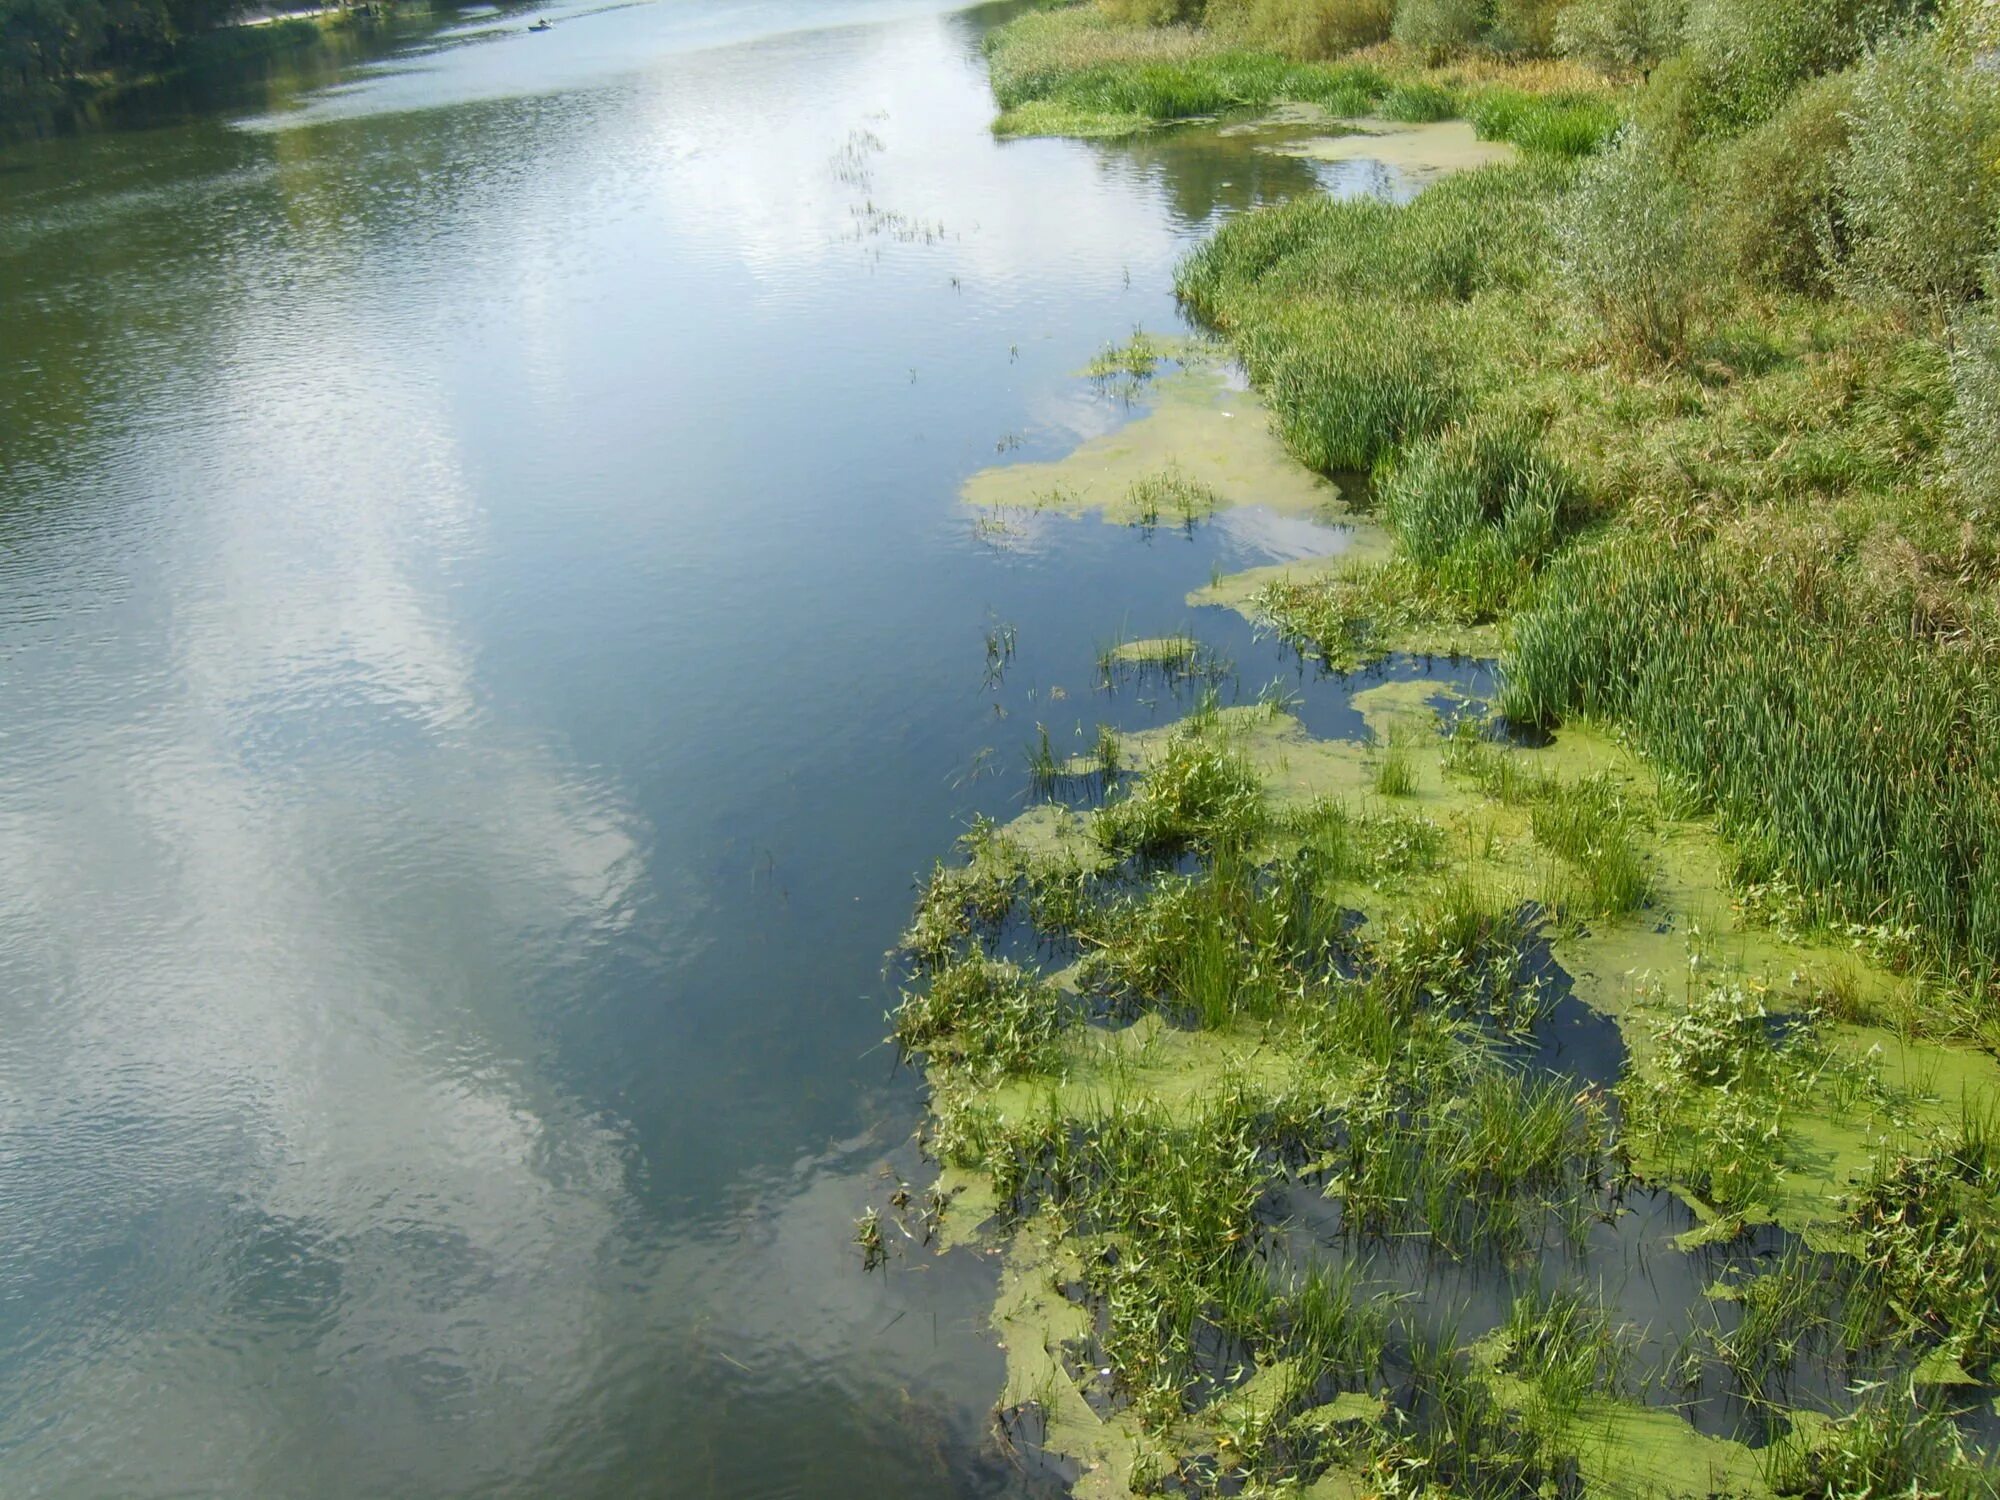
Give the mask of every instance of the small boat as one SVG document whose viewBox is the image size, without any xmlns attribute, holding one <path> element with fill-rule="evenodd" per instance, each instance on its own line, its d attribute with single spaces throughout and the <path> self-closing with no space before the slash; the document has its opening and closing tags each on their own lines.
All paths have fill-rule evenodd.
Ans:
<svg viewBox="0 0 2000 1500">
<path fill-rule="evenodd" d="M 526 29 L 531 32 L 546 32 L 553 29 L 552 22 L 546 19 L 541 19 Z"/>
</svg>

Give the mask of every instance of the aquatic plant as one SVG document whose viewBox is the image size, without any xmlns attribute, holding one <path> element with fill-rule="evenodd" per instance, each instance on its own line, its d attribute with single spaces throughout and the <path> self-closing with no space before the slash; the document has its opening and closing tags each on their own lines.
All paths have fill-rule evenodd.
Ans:
<svg viewBox="0 0 2000 1500">
<path fill-rule="evenodd" d="M 1031 795 L 1045 797 L 1053 793 L 1063 780 L 1063 761 L 1056 756 L 1046 724 L 1037 723 L 1037 738 L 1025 752 L 1026 763 Z"/>
<path fill-rule="evenodd" d="M 1046 1065 L 1059 1042 L 1065 1001 L 1059 990 L 1012 963 L 976 954 L 957 955 L 932 967 L 925 987 L 905 991 L 900 1006 L 891 1014 L 896 1044 L 907 1053 L 922 1053 L 935 1063 L 962 1068 L 982 1079 L 1023 1073 Z"/>
<path fill-rule="evenodd" d="M 1131 338 L 1123 344 L 1107 345 L 1090 363 L 1085 373 L 1091 378 L 1102 381 L 1120 377 L 1135 381 L 1146 381 L 1154 375 L 1165 356 L 1161 345 L 1141 329 L 1135 328 Z"/>
<path fill-rule="evenodd" d="M 1882 1337 L 1890 1318 L 1899 1321 L 1901 1335 L 1944 1348 L 1968 1370 L 1986 1373 L 2000 1367 L 2000 1326 L 1992 1312 L 2000 1303 L 2000 1118 L 1992 1101 L 1971 1107 L 1960 1126 L 1912 1149 L 1885 1149 L 1851 1202 L 1851 1221 L 1861 1240 L 1859 1255 L 1874 1286 L 1868 1305 L 1875 1315 L 1874 1327 L 1849 1325 L 1849 1342 Z"/>
<path fill-rule="evenodd" d="M 1588 915 L 1619 916 L 1645 904 L 1651 883 L 1632 839 L 1631 815 L 1616 791 L 1600 777 L 1568 783 L 1551 782 L 1542 787 L 1532 811 L 1531 828 L 1534 840 L 1569 863 L 1579 877 L 1573 896 Z"/>
<path fill-rule="evenodd" d="M 1127 499 L 1145 526 L 1157 526 L 1164 514 L 1185 527 L 1212 514 L 1223 503 L 1214 488 L 1190 475 L 1176 462 L 1170 462 L 1164 469 L 1138 478 L 1128 488 Z"/>
<path fill-rule="evenodd" d="M 1990 1500 L 2000 1489 L 1991 1466 L 1969 1451 L 1949 1413 L 1926 1401 L 1906 1376 L 1868 1391 L 1860 1408 L 1843 1418 L 1784 1440 L 1773 1446 L 1769 1468 L 1774 1489 L 1809 1500 L 1843 1500 L 1850 1496 L 1901 1495 L 1936 1500 Z"/>
<path fill-rule="evenodd" d="M 1120 769 L 1122 752 L 1120 738 L 1114 727 L 1100 723 L 1093 752 L 1098 772 L 1107 787 L 1114 781 Z"/>
<path fill-rule="evenodd" d="M 879 1211 L 871 1206 L 855 1222 L 854 1243 L 863 1251 L 863 1269 L 873 1271 L 886 1261 L 887 1249 L 881 1228 Z"/>
<path fill-rule="evenodd" d="M 1244 847 L 1263 826 L 1264 806 L 1262 783 L 1242 758 L 1213 732 L 1198 726 L 1176 729 L 1157 756 L 1148 760 L 1145 777 L 1106 802 L 1093 818 L 1093 834 L 1105 848 L 1115 852 L 1155 858 L 1170 855 L 1197 843 L 1211 847 Z"/>
</svg>

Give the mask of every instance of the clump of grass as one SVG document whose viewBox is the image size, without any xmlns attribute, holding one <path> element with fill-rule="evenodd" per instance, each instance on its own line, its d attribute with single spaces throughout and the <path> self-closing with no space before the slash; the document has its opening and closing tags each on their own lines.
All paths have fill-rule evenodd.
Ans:
<svg viewBox="0 0 2000 1500">
<path fill-rule="evenodd" d="M 1263 786 L 1253 771 L 1213 730 L 1198 723 L 1175 731 L 1138 781 L 1100 808 L 1093 819 L 1093 832 L 1104 847 L 1119 854 L 1155 858 L 1169 856 L 1196 844 L 1212 847 L 1245 847 L 1262 828 L 1265 816 Z"/>
<path fill-rule="evenodd" d="M 969 953 L 933 966 L 925 987 L 905 992 L 901 1003 L 891 1015 L 894 1041 L 904 1053 L 921 1053 L 937 1064 L 963 1069 L 980 1080 L 1015 1076 L 1045 1067 L 1058 1047 L 1065 1020 L 1062 992 L 1012 963 Z"/>
<path fill-rule="evenodd" d="M 1488 798 L 1512 806 L 1531 804 L 1553 795 L 1560 784 L 1547 773 L 1523 767 L 1520 754 L 1489 739 L 1471 717 L 1458 718 L 1447 734 L 1441 758 L 1441 766 L 1447 775 L 1467 780 Z"/>
<path fill-rule="evenodd" d="M 1380 745 L 1381 754 L 1376 764 L 1373 781 L 1376 792 L 1382 796 L 1400 798 L 1413 795 L 1417 788 L 1417 774 L 1412 752 L 1419 735 L 1408 725 L 1398 722 L 1392 726 Z"/>
<path fill-rule="evenodd" d="M 1135 381 L 1149 380 L 1156 372 L 1165 355 L 1159 343 L 1140 329 L 1135 329 L 1131 338 L 1122 345 L 1108 345 L 1091 362 L 1086 372 L 1092 379 L 1103 380 L 1122 378 Z"/>
<path fill-rule="evenodd" d="M 1623 118 L 1618 103 L 1607 95 L 1591 93 L 1536 94 L 1504 86 L 1489 86 L 1472 98 L 1467 113 L 1481 139 L 1507 140 L 1528 152 L 1564 160 L 1593 155 L 1602 149 L 1619 130 Z"/>
<path fill-rule="evenodd" d="M 1447 178 L 1406 205 L 1365 198 L 1302 197 L 1236 217 L 1183 261 L 1176 271 L 1176 292 L 1192 313 L 1227 330 L 1267 322 L 1291 303 L 1387 299 L 1402 304 L 1405 322 L 1411 321 L 1409 303 L 1463 302 L 1485 290 L 1526 288 L 1540 278 L 1551 246 L 1545 209 L 1555 201 L 1566 175 L 1557 169 L 1488 168 Z"/>
<path fill-rule="evenodd" d="M 1414 794 L 1416 787 L 1416 773 L 1407 747 L 1393 742 L 1384 752 L 1376 768 L 1374 783 L 1376 791 L 1382 795 L 1392 797 L 1406 797 Z"/>
<path fill-rule="evenodd" d="M 1543 1216 L 1558 1197 L 1593 1195 L 1601 1172 L 1606 1120 L 1601 1103 L 1562 1078 L 1527 1079 L 1501 1067 L 1484 1067 L 1436 1081 L 1410 1102 L 1375 1095 L 1349 1114 L 1346 1138 L 1336 1154 L 1326 1190 L 1342 1201 L 1346 1223 L 1363 1236 L 1423 1233 L 1440 1249 L 1455 1256 L 1496 1249 L 1517 1251 L 1540 1238 Z"/>
<path fill-rule="evenodd" d="M 1950 1413 L 1925 1402 L 1911 1379 L 1903 1377 L 1870 1390 L 1857 1410 L 1803 1438 L 1794 1435 L 1774 1446 L 1769 1466 L 1775 1490 L 1810 1500 L 1842 1500 L 1854 1496 L 1920 1496 L 1927 1500 L 1991 1500 L 1997 1490 L 1991 1466 L 1969 1451 Z"/>
<path fill-rule="evenodd" d="M 1566 469 L 1548 456 L 1539 433 L 1524 423 L 1459 425 L 1413 446 L 1378 482 L 1379 505 L 1409 558 L 1427 572 L 1471 617 L 1486 618 L 1503 609 L 1575 524 L 1584 506 L 1579 486 Z"/>
<path fill-rule="evenodd" d="M 1244 329 L 1239 346 L 1253 379 L 1266 394 L 1285 445 L 1309 467 L 1323 472 L 1366 471 L 1403 445 L 1441 429 L 1464 408 L 1464 390 L 1444 327 L 1412 318 L 1404 311 L 1367 303 L 1301 306 Z"/>
<path fill-rule="evenodd" d="M 1212 514 L 1222 503 L 1220 495 L 1213 487 L 1189 474 L 1176 462 L 1170 462 L 1165 468 L 1137 479 L 1129 486 L 1127 498 L 1144 526 L 1157 526 L 1164 515 L 1187 527 Z"/>
<path fill-rule="evenodd" d="M 1232 1334 L 1243 1359 L 1275 1329 L 1278 1301 L 1267 1272 L 1253 1253 L 1256 1203 L 1274 1168 L 1260 1144 L 1260 1116 L 1275 1100 L 1225 1092 L 1188 1119 L 1177 1119 L 1155 1106 L 1112 1105 L 1075 1122 L 1051 1115 L 1014 1124 L 993 1148 L 993 1171 L 1004 1199 L 1021 1205 L 1038 1198 L 1070 1232 L 1093 1244 L 1116 1244 L 1119 1252 L 1089 1259 L 1088 1287 L 1105 1311 L 1102 1353 L 1147 1426 L 1161 1428 L 1180 1418 L 1213 1381 L 1228 1379 L 1231 1372 L 1202 1357 L 1218 1328 Z"/>
<path fill-rule="evenodd" d="M 1263 587 L 1251 602 L 1255 611 L 1288 644 L 1333 671 L 1350 671 L 1382 655 L 1390 642 L 1417 631 L 1450 630 L 1476 623 L 1459 598 L 1439 585 L 1430 573 L 1406 560 L 1348 563 L 1332 571 L 1300 577 L 1282 577 Z"/>
<path fill-rule="evenodd" d="M 1715 1340 L 1716 1351 L 1733 1376 L 1740 1394 L 1756 1404 L 1776 1403 L 1802 1354 L 1824 1340 L 1837 1292 L 1830 1260 L 1796 1243 L 1787 1246 L 1775 1265 L 1734 1289 L 1739 1315 L 1735 1329 Z"/>
<path fill-rule="evenodd" d="M 1585 1399 L 1601 1391 L 1615 1391 L 1627 1353 L 1602 1302 L 1573 1286 L 1546 1293 L 1536 1286 L 1513 1301 L 1503 1327 L 1508 1350 L 1501 1366 L 1532 1382 L 1535 1390 L 1528 1407 L 1528 1420 L 1548 1449 L 1565 1447 Z"/>
<path fill-rule="evenodd" d="M 1460 100 L 1454 91 L 1441 85 L 1421 80 L 1396 83 L 1381 99 L 1377 109 L 1384 118 L 1415 123 L 1432 122 L 1455 118 L 1460 112 Z"/>
<path fill-rule="evenodd" d="M 1396 1432 L 1373 1459 L 1387 1473 L 1418 1473 L 1439 1492 L 1494 1500 L 1511 1495 L 1561 1493 L 1574 1482 L 1575 1458 L 1548 1449 L 1523 1416 L 1503 1405 L 1465 1358 L 1451 1350 L 1446 1339 L 1417 1344 L 1415 1398 L 1410 1411 L 1399 1416 Z"/>
<path fill-rule="evenodd" d="M 1535 841 L 1568 862 L 1576 870 L 1575 898 L 1593 915 L 1618 916 L 1639 908 L 1649 899 L 1651 882 L 1642 859 L 1632 841 L 1632 819 L 1620 796 L 1602 777 L 1567 783 L 1548 783 L 1532 811 L 1531 830 Z"/>
<path fill-rule="evenodd" d="M 1523 973 L 1522 956 L 1526 933 L 1520 914 L 1500 906 L 1468 878 L 1460 874 L 1445 880 L 1407 915 L 1390 925 L 1370 947 L 1376 980 L 1407 1007 L 1423 1001 L 1465 1014 L 1497 1018 L 1509 1029 L 1517 1029 L 1538 1015 L 1541 1003 L 1538 986 Z"/>
</svg>

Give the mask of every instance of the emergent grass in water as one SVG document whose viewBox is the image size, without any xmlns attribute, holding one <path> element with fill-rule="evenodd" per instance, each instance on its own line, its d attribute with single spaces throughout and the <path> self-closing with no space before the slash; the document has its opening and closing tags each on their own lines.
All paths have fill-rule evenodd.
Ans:
<svg viewBox="0 0 2000 1500">
<path fill-rule="evenodd" d="M 1016 1439 L 1074 1465 L 1077 1494 L 1353 1492 L 1420 1474 L 1455 1491 L 1499 1496 L 1649 1484 L 1672 1492 L 1791 1493 L 1900 1461 L 1930 1493 L 1974 1493 L 1980 1472 L 1948 1410 L 1997 1375 L 1990 1302 L 2000 1283 L 1996 1124 L 1973 1103 L 1997 1081 L 1990 1057 L 1855 1026 L 1832 1013 L 1828 993 L 1890 997 L 1898 982 L 1852 958 L 1756 930 L 1730 902 L 1713 831 L 1674 815 L 1627 751 L 1580 729 L 1541 749 L 1514 748 L 1463 713 L 1439 717 L 1429 684 L 1395 683 L 1357 695 L 1374 741 L 1313 741 L 1280 708 L 1205 704 L 1181 723 L 1119 738 L 1102 806 L 975 828 L 965 862 L 934 873 L 905 944 L 913 968 L 895 1039 L 926 1064 L 949 1236 L 1004 1245 L 1008 1271 L 995 1318 L 1009 1357 L 1002 1421 Z M 1555 980 L 1624 1031 L 1626 1063 L 1609 1091 L 1522 1049 L 1552 1023 Z M 1634 1254 L 1696 1265 L 1679 1298 L 1628 1317 Z M 1804 1233 L 1772 1265 L 1732 1251 L 1762 1223 Z M 1680 1227 L 1620 1232 L 1663 1189 L 1682 1205 Z M 1036 962 L 993 953 L 1015 922 L 1035 932 Z M 1504 1289 L 1453 1300 L 1454 1285 Z"/>
</svg>

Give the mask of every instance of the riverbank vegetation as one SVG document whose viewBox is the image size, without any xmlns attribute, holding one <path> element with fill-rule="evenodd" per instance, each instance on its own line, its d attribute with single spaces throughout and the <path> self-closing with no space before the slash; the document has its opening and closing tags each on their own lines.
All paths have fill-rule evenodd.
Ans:
<svg viewBox="0 0 2000 1500">
<path fill-rule="evenodd" d="M 1036 807 L 1007 829 L 984 825 L 923 893 L 896 1040 L 927 1060 L 950 1215 L 1006 1237 L 1007 1429 L 1078 1465 L 1078 1493 L 1994 1495 L 1989 1409 L 2000 1381 L 2000 697 L 2000 489 L 2000 84 L 1991 7 L 1921 0 L 1106 0 L 1019 19 L 989 43 L 1001 133 L 1119 134 L 1287 107 L 1289 120 L 1466 118 L 1518 158 L 1445 178 L 1404 204 L 1309 195 L 1229 221 L 1178 273 L 1189 316 L 1231 342 L 1286 449 L 1388 534 L 1387 552 L 1293 570 L 1228 597 L 1331 669 L 1455 637 L 1502 642 L 1497 702 L 1438 716 L 1414 683 L 1363 692 L 1368 739 L 1313 741 L 1275 703 L 1198 712 L 1038 779 Z"/>
<path fill-rule="evenodd" d="M 127 0 L 112 6 L 96 0 L 0 0 L 0 126 L 14 127 L 58 117 L 65 108 L 147 80 L 234 72 L 325 44 L 330 31 L 386 9 L 386 0 L 339 6 L 317 14 L 244 22 L 247 6 L 240 0 Z"/>
<path fill-rule="evenodd" d="M 1987 291 L 2000 272 L 2000 75 L 1976 62 L 1976 17 L 1917 3 L 1688 7 L 1669 28 L 1662 8 L 1590 0 L 1541 19 L 1467 5 L 1447 46 L 1429 5 L 1425 46 L 1391 40 L 1366 62 L 1302 60 L 1239 45 L 1261 10 L 1224 5 L 1215 25 L 1123 25 L 1103 10 L 1039 14 L 994 49 L 1001 100 L 1160 118 L 1298 94 L 1376 111 L 1423 90 L 1529 141 L 1520 121 L 1588 97 L 1604 128 L 1432 188 L 1408 206 L 1310 197 L 1229 223 L 1182 268 L 1179 290 L 1193 315 L 1230 335 L 1292 453 L 1313 470 L 1365 475 L 1374 508 L 1398 540 L 1395 581 L 1444 618 L 1509 621 L 1508 714 L 1547 727 L 1575 714 L 1618 722 L 1737 837 L 1745 883 L 1785 892 L 1802 918 L 1857 930 L 1971 999 L 1960 1019 L 1992 1027 L 1986 995 L 2000 963 L 2000 759 L 1993 531 L 2000 374 Z M 1350 574 L 1270 597 L 1278 624 L 1343 659 L 1381 590 Z M 1556 48 L 1606 70 L 1597 95 L 1546 89 L 1548 61 L 1519 63 L 1534 93 L 1498 80 L 1509 54 Z M 1619 18 L 1654 29 L 1607 41 Z"/>
<path fill-rule="evenodd" d="M 1708 823 L 1663 800 L 1640 759 L 1602 734 L 1575 730 L 1544 750 L 1516 749 L 1408 682 L 1361 693 L 1365 740 L 1314 741 L 1278 706 L 1201 704 L 1186 720 L 1060 767 L 1063 796 L 1002 827 L 981 822 L 925 885 L 906 943 L 907 997 L 892 1019 L 898 1045 L 925 1058 L 934 1096 L 930 1146 L 946 1167 L 923 1228 L 1001 1234 L 1009 1257 L 998 1322 L 1009 1353 L 1007 1430 L 1083 1466 L 1078 1493 L 1589 1493 L 1992 1494 L 1992 1473 L 1950 1416 L 1998 1374 L 1990 1308 L 2000 1289 L 2000 1071 L 1990 1056 L 1865 1024 L 1908 1000 L 1897 978 L 1834 947 L 1775 936 L 1724 899 L 1727 851 Z"/>
</svg>

